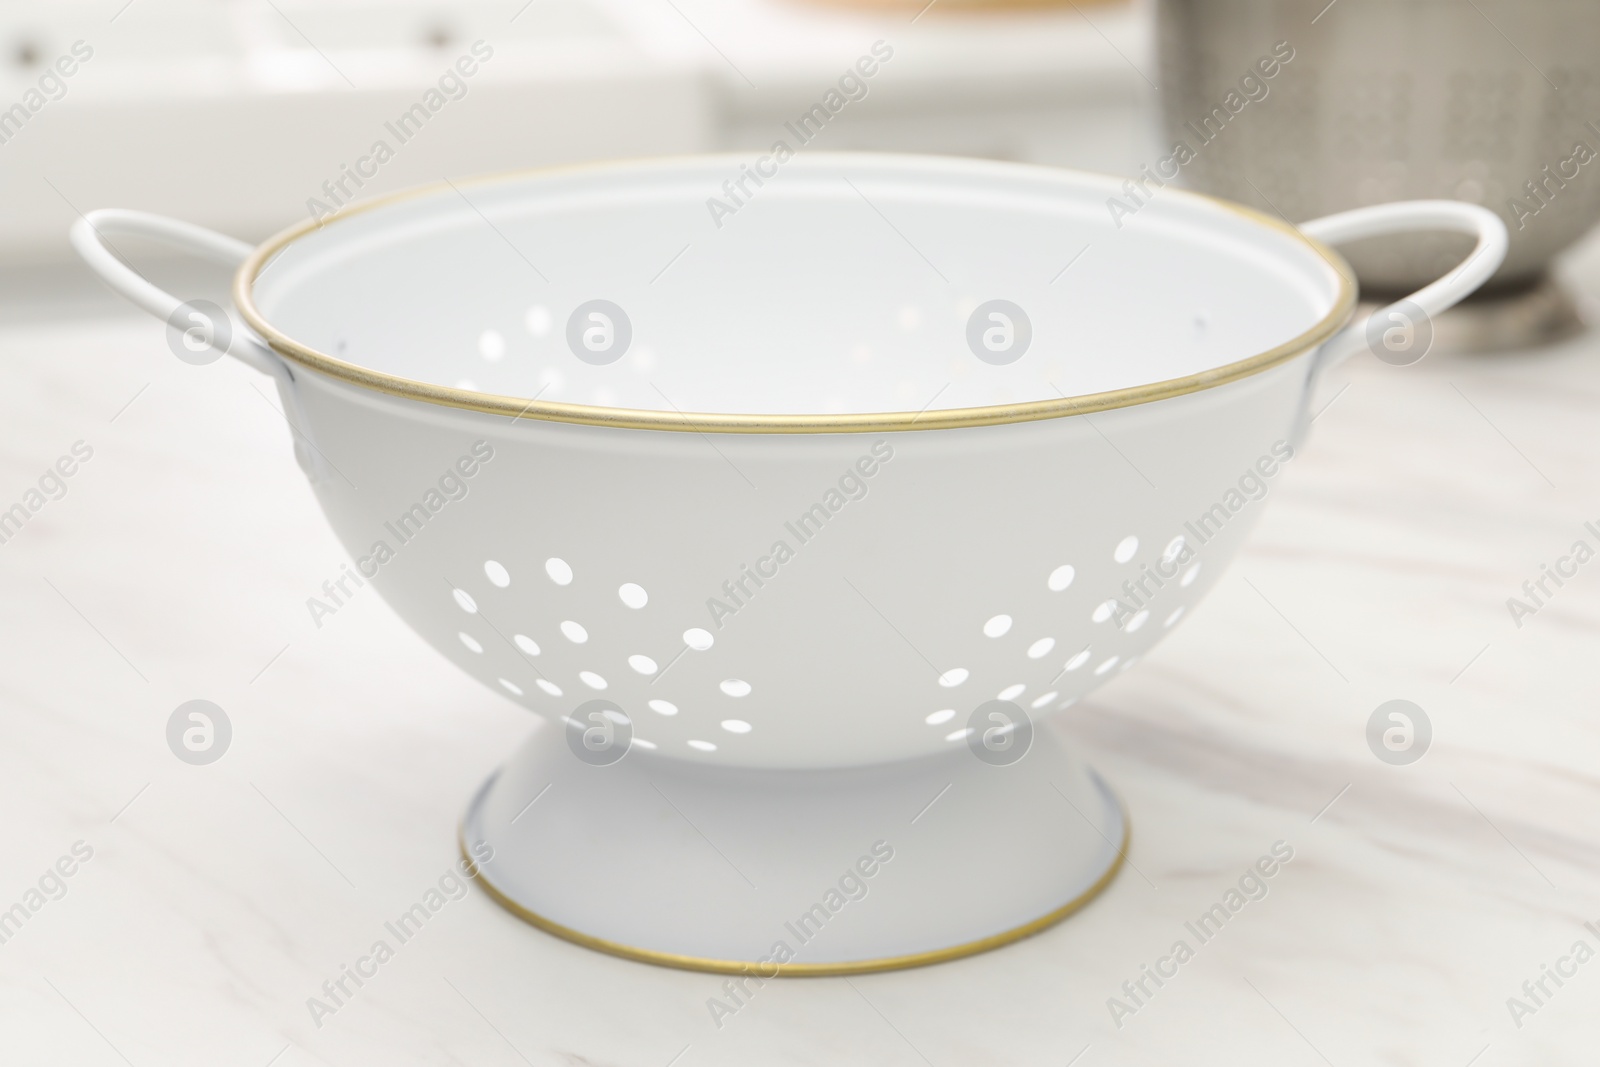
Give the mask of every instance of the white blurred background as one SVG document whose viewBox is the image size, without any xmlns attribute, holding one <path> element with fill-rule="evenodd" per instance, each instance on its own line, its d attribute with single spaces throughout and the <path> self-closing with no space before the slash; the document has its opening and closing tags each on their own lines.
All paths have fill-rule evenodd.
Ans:
<svg viewBox="0 0 1600 1067">
<path fill-rule="evenodd" d="M 73 271 L 64 236 L 77 211 L 112 205 L 158 211 L 256 240 L 301 219 L 323 185 L 364 154 L 392 120 L 413 103 L 477 40 L 494 49 L 459 100 L 453 100 L 360 191 L 362 196 L 441 178 L 580 160 L 767 146 L 877 39 L 890 43 L 896 56 L 870 84 L 870 94 L 833 121 L 814 148 L 901 150 L 980 155 L 1127 173 L 1144 157 L 1156 129 L 1146 13 L 1125 3 L 1090 2 L 962 11 L 958 1 L 853 4 L 845 0 L 209 0 L 0 2 L 0 110 L 22 101 L 45 79 L 47 104 L 0 128 L 0 263 L 12 294 L 46 298 Z M 52 66 L 79 41 L 93 50 L 53 100 Z"/>
</svg>

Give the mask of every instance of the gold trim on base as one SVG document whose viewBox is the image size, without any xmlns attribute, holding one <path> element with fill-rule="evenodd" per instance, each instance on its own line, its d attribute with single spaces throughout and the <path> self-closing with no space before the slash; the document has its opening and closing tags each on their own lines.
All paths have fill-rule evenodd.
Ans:
<svg viewBox="0 0 1600 1067">
<path fill-rule="evenodd" d="M 593 950 L 644 963 L 695 971 L 731 974 L 755 973 L 760 978 L 783 977 L 820 977 L 871 973 L 925 966 L 982 953 L 1037 934 L 1081 909 L 1110 884 L 1122 867 L 1131 838 L 1131 824 L 1125 808 L 1117 802 L 1123 822 L 1122 841 L 1109 868 L 1079 896 L 1047 914 L 1015 928 L 974 941 L 920 953 L 847 962 L 774 964 L 696 957 L 639 948 L 585 934 L 541 916 L 514 901 L 492 883 L 468 852 L 464 824 L 458 834 L 458 847 L 470 873 L 496 903 L 515 916 L 552 935 Z"/>
</svg>

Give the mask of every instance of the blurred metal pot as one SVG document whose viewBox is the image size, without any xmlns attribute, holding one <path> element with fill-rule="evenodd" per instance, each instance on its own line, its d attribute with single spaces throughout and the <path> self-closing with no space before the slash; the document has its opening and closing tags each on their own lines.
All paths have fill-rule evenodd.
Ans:
<svg viewBox="0 0 1600 1067">
<path fill-rule="evenodd" d="M 1310 0 L 1157 0 L 1161 92 L 1167 135 L 1194 150 L 1180 170 L 1186 184 L 1300 220 L 1388 200 L 1441 197 L 1480 203 L 1500 214 L 1511 233 L 1510 252 L 1488 289 L 1488 299 L 1539 290 L 1552 257 L 1582 236 L 1600 217 L 1600 6 L 1595 0 Z M 1471 241 L 1442 233 L 1418 238 L 1372 240 L 1342 248 L 1366 291 L 1384 293 L 1412 290 L 1465 257 Z M 1258 67 L 1277 47 L 1292 58 Z M 1549 287 L 1533 304 L 1549 314 Z"/>
</svg>

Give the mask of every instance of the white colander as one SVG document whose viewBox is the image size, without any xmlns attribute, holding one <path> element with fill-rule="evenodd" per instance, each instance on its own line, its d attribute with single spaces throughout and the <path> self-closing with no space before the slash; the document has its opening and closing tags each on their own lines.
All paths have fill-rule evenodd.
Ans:
<svg viewBox="0 0 1600 1067">
<path fill-rule="evenodd" d="M 874 904 L 886 914 L 785 968 L 862 969 L 988 946 L 1074 906 L 1114 865 L 1125 826 L 1113 800 L 1054 740 L 1033 745 L 1035 723 L 1128 668 L 1191 610 L 1243 539 L 1260 497 L 1292 455 L 1314 380 L 1325 365 L 1367 345 L 1369 323 L 1344 326 L 1356 298 L 1344 261 L 1314 241 L 1443 228 L 1477 235 L 1475 255 L 1371 329 L 1417 329 L 1491 275 L 1505 252 L 1505 229 L 1491 213 L 1462 203 L 1423 202 L 1362 209 L 1295 229 L 1239 207 L 1163 188 L 1131 214 L 1107 211 L 1126 183 L 1084 174 L 969 161 L 821 154 L 766 165 L 753 181 L 742 158 L 711 158 L 537 172 L 413 191 L 294 228 L 255 249 L 190 226 L 127 211 L 95 211 L 73 229 L 76 247 L 109 283 L 145 308 L 276 377 L 302 464 L 357 569 L 427 641 L 488 687 L 550 721 L 475 803 L 465 834 L 494 847 L 483 871 L 510 905 L 546 926 L 601 947 L 690 965 L 735 967 L 769 955 L 770 934 L 841 865 L 907 819 L 941 786 L 979 774 L 986 812 L 1029 809 L 1006 791 L 1048 780 L 1078 811 L 1071 827 L 1022 825 L 1043 865 L 1022 873 L 1015 858 L 968 872 L 983 822 L 956 824 L 901 849 L 902 905 Z M 148 286 L 101 245 L 118 230 L 166 238 L 240 267 L 233 293 L 245 325 L 232 325 Z M 669 778 L 708 809 L 739 808 L 718 839 L 658 785 Z M 605 848 L 580 830 L 607 812 Z M 529 809 L 529 795 L 554 781 L 546 808 Z"/>
</svg>

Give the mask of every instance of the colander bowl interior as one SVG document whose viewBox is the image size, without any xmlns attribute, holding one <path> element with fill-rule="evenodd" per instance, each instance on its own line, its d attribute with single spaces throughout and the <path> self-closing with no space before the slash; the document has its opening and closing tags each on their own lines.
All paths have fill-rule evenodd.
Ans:
<svg viewBox="0 0 1600 1067">
<path fill-rule="evenodd" d="M 1137 225 L 1111 226 L 1106 198 L 1125 195 L 1112 178 L 981 162 L 872 155 L 820 155 L 793 158 L 757 187 L 746 158 L 724 157 L 550 171 L 434 187 L 302 229 L 271 250 L 248 290 L 247 316 L 279 346 L 323 361 L 454 392 L 648 412 L 817 415 L 950 410 L 1035 403 L 1184 379 L 1290 345 L 1326 321 L 1341 292 L 1336 260 L 1287 227 L 1240 208 L 1170 190 L 1144 207 Z M 973 313 L 995 299 L 1021 308 L 1030 337 L 1020 358 L 1005 364 L 974 358 Z M 626 337 L 609 363 L 574 358 L 585 307 L 606 300 Z"/>
</svg>

